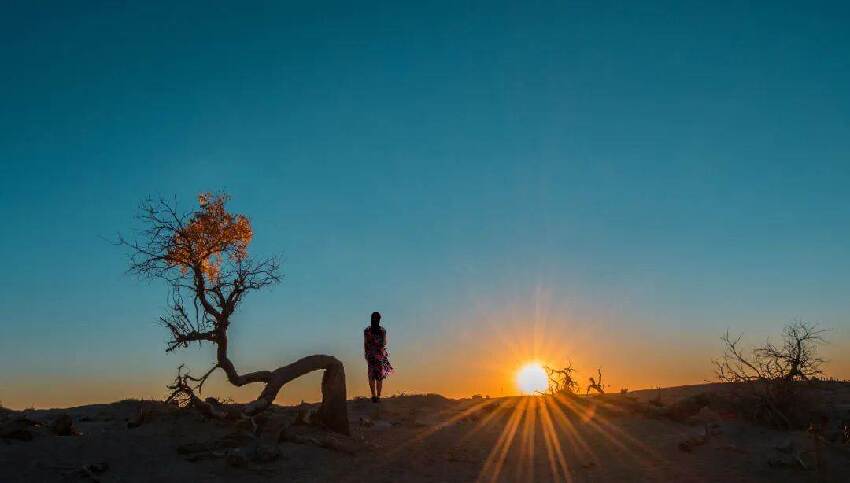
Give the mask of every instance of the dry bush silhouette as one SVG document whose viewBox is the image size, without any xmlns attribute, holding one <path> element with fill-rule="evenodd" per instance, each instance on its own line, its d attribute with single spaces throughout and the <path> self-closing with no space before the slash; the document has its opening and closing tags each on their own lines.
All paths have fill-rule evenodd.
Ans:
<svg viewBox="0 0 850 483">
<path fill-rule="evenodd" d="M 543 366 L 548 378 L 548 388 L 547 392 L 550 394 L 576 394 L 579 390 L 579 383 L 574 377 L 575 370 L 571 363 L 561 369 L 553 368 L 549 366 Z M 600 394 L 605 394 L 602 378 L 601 368 L 597 370 L 597 377 L 589 377 L 585 395 L 589 395 L 592 390 Z M 627 389 L 619 391 L 622 393 L 628 393 Z"/>
<path fill-rule="evenodd" d="M 310 355 L 280 368 L 240 374 L 231 360 L 228 350 L 228 334 L 233 315 L 247 294 L 279 282 L 279 262 L 275 257 L 258 260 L 249 256 L 248 247 L 254 234 L 248 217 L 228 212 L 225 206 L 229 198 L 225 193 L 199 195 L 199 208 L 185 213 L 177 212 L 176 203 L 162 199 L 142 202 L 138 218 L 144 227 L 135 241 L 119 237 L 119 243 L 129 249 L 130 264 L 129 272 L 144 278 L 164 280 L 170 287 L 169 312 L 160 318 L 160 322 L 171 334 L 165 351 L 188 347 L 190 343 L 210 343 L 216 346 L 216 363 L 201 376 L 195 377 L 181 366 L 173 383 L 168 386 L 171 391 L 168 400 L 182 406 L 192 406 L 209 416 L 219 418 L 243 418 L 255 415 L 270 407 L 283 385 L 311 371 L 324 370 L 322 381 L 322 402 L 315 419 L 329 429 L 348 434 L 349 428 L 346 406 L 346 389 L 344 369 L 340 361 L 330 355 Z M 218 369 L 222 370 L 231 384 L 238 386 L 261 382 L 266 385 L 256 400 L 246 404 L 222 404 L 212 397 L 201 400 L 198 396 L 210 375 Z"/>
<path fill-rule="evenodd" d="M 573 376 L 574 370 L 571 363 L 569 365 L 561 369 L 552 368 L 548 366 L 543 366 L 548 378 L 548 392 L 551 394 L 561 394 L 565 393 L 574 394 L 578 389 L 578 385 Z"/>
<path fill-rule="evenodd" d="M 821 367 L 824 360 L 817 355 L 818 346 L 826 341 L 823 336 L 826 331 L 818 328 L 816 324 L 810 324 L 799 320 L 786 326 L 783 331 L 782 342 L 776 346 L 768 340 L 764 345 L 753 348 L 748 356 L 740 346 L 742 334 L 733 340 L 728 332 L 722 337 L 724 352 L 720 359 L 714 361 L 718 379 L 724 382 L 744 382 L 762 380 L 805 381 L 823 374 Z"/>
<path fill-rule="evenodd" d="M 728 383 L 740 383 L 744 389 L 739 395 L 738 407 L 748 418 L 780 427 L 788 428 L 804 426 L 817 403 L 800 390 L 800 383 L 816 382 L 823 373 L 822 369 L 823 359 L 818 356 L 818 347 L 826 342 L 824 338 L 825 330 L 804 321 L 796 321 L 783 328 L 782 339 L 778 345 L 768 341 L 747 351 L 741 347 L 742 336 L 733 339 L 728 332 L 721 338 L 724 348 L 722 356 L 714 362 L 717 380 Z"/>
<path fill-rule="evenodd" d="M 589 383 L 586 389 L 586 395 L 590 394 L 591 390 L 595 391 L 599 394 L 605 394 L 602 377 L 601 368 L 597 370 L 598 374 L 598 378 L 590 377 L 588 379 Z"/>
</svg>

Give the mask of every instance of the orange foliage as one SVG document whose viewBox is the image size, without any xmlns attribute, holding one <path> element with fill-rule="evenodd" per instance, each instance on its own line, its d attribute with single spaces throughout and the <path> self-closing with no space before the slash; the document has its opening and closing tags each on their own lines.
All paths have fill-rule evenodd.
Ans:
<svg viewBox="0 0 850 483">
<path fill-rule="evenodd" d="M 186 226 L 177 232 L 172 239 L 166 257 L 169 263 L 179 267 L 184 274 L 192 267 L 199 267 L 208 280 L 216 281 L 219 276 L 224 255 L 236 263 L 247 258 L 247 248 L 253 236 L 252 226 L 246 216 L 228 213 L 224 206 L 230 197 L 222 193 L 201 193 L 199 197 L 200 209 L 193 214 Z"/>
</svg>

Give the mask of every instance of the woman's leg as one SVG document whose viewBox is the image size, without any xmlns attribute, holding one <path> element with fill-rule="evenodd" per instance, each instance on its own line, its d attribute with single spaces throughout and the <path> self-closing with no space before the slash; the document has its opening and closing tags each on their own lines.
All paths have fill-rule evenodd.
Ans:
<svg viewBox="0 0 850 483">
<path fill-rule="evenodd" d="M 377 397 L 379 397 L 380 399 L 382 388 L 382 386 L 383 380 L 378 379 L 375 384 L 377 389 Z"/>
<path fill-rule="evenodd" d="M 375 399 L 376 393 L 376 388 L 375 379 L 373 379 L 370 374 L 369 381 L 369 385 L 371 393 L 371 397 Z"/>
</svg>

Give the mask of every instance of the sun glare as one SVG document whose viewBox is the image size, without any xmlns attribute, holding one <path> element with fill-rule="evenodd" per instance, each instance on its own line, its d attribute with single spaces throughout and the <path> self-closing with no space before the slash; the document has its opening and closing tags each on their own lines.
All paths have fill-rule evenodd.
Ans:
<svg viewBox="0 0 850 483">
<path fill-rule="evenodd" d="M 535 394 L 545 392 L 548 388 L 548 378 L 546 373 L 540 363 L 532 362 L 523 366 L 517 371 L 516 380 L 517 386 L 523 394 Z"/>
</svg>

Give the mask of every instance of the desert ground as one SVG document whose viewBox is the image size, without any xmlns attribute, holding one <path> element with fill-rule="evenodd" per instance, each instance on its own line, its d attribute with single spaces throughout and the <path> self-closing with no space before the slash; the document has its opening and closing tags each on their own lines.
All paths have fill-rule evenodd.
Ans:
<svg viewBox="0 0 850 483">
<path fill-rule="evenodd" d="M 388 396 L 378 406 L 364 397 L 349 401 L 350 437 L 328 432 L 309 423 L 311 404 L 292 407 L 276 406 L 256 419 L 237 422 L 206 420 L 192 409 L 179 409 L 161 402 L 132 400 L 64 409 L 0 411 L 0 482 L 81 481 L 126 482 L 156 481 L 205 482 L 231 481 L 358 482 L 574 481 L 579 482 L 630 481 L 771 481 L 850 481 L 850 450 L 845 425 L 850 416 L 850 384 L 836 382 L 819 385 L 816 395 L 829 410 L 814 431 L 770 429 L 709 405 L 693 405 L 696 396 L 730 391 L 731 385 L 699 385 L 594 396 L 475 398 L 453 400 L 437 395 Z"/>
</svg>

